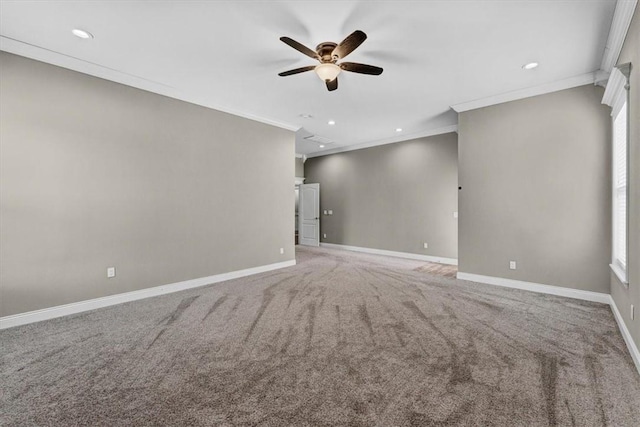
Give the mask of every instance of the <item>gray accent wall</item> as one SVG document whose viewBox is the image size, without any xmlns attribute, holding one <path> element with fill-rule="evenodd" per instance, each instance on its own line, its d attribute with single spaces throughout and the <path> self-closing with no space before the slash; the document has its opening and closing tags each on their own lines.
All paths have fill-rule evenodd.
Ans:
<svg viewBox="0 0 640 427">
<path fill-rule="evenodd" d="M 304 163 L 303 159 L 296 157 L 295 160 L 295 177 L 304 177 Z"/>
<path fill-rule="evenodd" d="M 294 190 L 294 133 L 267 125 L 6 53 L 0 53 L 0 219 L 0 316 L 8 315 L 294 259 Z M 106 268 L 115 265 L 117 277 L 106 279 Z"/>
<path fill-rule="evenodd" d="M 609 293 L 609 267 L 611 248 L 611 131 L 609 109 L 601 103 L 603 89 L 592 85 L 575 88 L 465 112 L 459 114 L 459 181 L 462 189 L 459 193 L 459 271 L 463 272 L 599 292 Z M 517 261 L 517 270 L 508 269 L 511 260 Z"/>
<path fill-rule="evenodd" d="M 457 258 L 457 220 L 453 215 L 457 208 L 457 134 L 450 133 L 402 142 L 307 159 L 305 166 L 306 183 L 320 183 L 321 229 L 321 242 L 450 258 Z M 332 210 L 334 215 L 324 215 L 323 210 Z M 422 246 L 426 241 L 428 248 Z M 322 237 L 325 232 L 328 238 Z"/>
<path fill-rule="evenodd" d="M 632 63 L 632 68 L 630 80 L 629 109 L 630 126 L 629 130 L 630 166 L 628 173 L 630 197 L 628 202 L 629 206 L 629 252 L 627 257 L 629 265 L 628 278 L 629 283 L 628 288 L 622 285 L 615 274 L 611 273 L 611 294 L 638 348 L 640 348 L 640 6 L 637 6 L 620 55 L 617 64 Z M 631 320 L 630 309 L 632 303 L 635 307 L 635 319 Z"/>
</svg>

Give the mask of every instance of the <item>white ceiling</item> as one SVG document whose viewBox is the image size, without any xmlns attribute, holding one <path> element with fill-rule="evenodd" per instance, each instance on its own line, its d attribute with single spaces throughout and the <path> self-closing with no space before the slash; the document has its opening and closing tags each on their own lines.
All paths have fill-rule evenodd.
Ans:
<svg viewBox="0 0 640 427">
<path fill-rule="evenodd" d="M 402 138 L 450 129 L 457 123 L 457 115 L 450 106 L 568 79 L 573 81 L 599 69 L 615 7 L 613 0 L 495 1 L 379 1 L 375 2 L 335 1 L 4 1 L 0 2 L 0 27 L 2 49 L 156 92 L 295 129 L 304 128 L 299 134 L 316 134 L 336 141 L 323 150 L 398 139 L 397 127 L 403 128 Z M 312 60 L 279 41 L 284 34 L 312 48 L 322 41 L 339 41 L 358 28 L 369 37 L 347 60 L 384 67 L 382 76 L 341 73 L 337 92 L 329 92 L 313 72 L 279 78 L 277 72 L 313 64 Z M 321 151 L 316 144 L 298 138 L 296 150 L 303 155 Z M 96 35 L 93 40 L 80 40 L 70 33 L 73 28 L 83 28 Z M 540 63 L 539 68 L 526 72 L 520 66 L 533 60 Z M 304 119 L 299 114 L 311 114 L 314 118 Z M 334 127 L 326 123 L 331 119 L 337 121 Z"/>
</svg>

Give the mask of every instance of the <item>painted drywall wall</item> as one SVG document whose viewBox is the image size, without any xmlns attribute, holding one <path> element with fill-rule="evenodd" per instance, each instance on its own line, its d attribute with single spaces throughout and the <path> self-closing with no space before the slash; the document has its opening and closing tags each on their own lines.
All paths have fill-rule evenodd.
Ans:
<svg viewBox="0 0 640 427">
<path fill-rule="evenodd" d="M 294 202 L 293 179 L 294 133 L 281 129 L 10 54 L 0 52 L 0 141 L 1 145 L 0 194 L 0 264 L 1 316 L 7 315 L 294 259 Z M 116 278 L 106 279 L 106 267 L 116 266 Z"/>
<path fill-rule="evenodd" d="M 395 251 L 457 259 L 457 220 L 453 215 L 457 208 L 457 134 L 450 133 L 391 144 L 307 159 L 305 166 L 306 183 L 320 183 L 321 229 L 321 242 Z M 323 210 L 332 210 L 334 215 L 324 215 Z M 428 248 L 422 246 L 426 241 Z"/>
<path fill-rule="evenodd" d="M 627 289 L 620 283 L 615 274 L 611 273 L 611 294 L 636 344 L 640 349 L 640 7 L 637 6 L 620 55 L 617 64 L 632 63 L 632 68 L 630 80 L 629 107 L 630 129 L 629 127 L 630 165 L 628 173 L 630 197 L 628 202 L 629 208 L 629 251 L 628 255 L 629 265 L 628 278 L 629 284 Z M 632 303 L 635 307 L 635 319 L 631 320 L 630 311 Z"/>
<path fill-rule="evenodd" d="M 459 182 L 462 189 L 459 193 L 459 271 L 464 272 L 592 291 L 609 293 L 609 264 L 611 247 L 611 163 L 610 136 L 611 128 L 608 108 L 601 104 L 603 89 L 589 85 L 461 113 L 459 117 Z M 517 262 L 517 270 L 511 270 L 508 263 L 513 260 Z"/>
<path fill-rule="evenodd" d="M 304 177 L 304 162 L 302 158 L 295 157 L 295 177 Z"/>
</svg>

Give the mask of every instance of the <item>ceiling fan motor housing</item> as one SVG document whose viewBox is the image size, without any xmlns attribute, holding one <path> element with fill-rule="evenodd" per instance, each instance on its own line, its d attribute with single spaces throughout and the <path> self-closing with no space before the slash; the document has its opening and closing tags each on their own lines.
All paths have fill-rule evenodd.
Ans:
<svg viewBox="0 0 640 427">
<path fill-rule="evenodd" d="M 319 44 L 316 48 L 316 52 L 317 52 L 322 62 L 335 62 L 339 59 L 336 55 L 335 58 L 332 54 L 334 50 L 337 46 L 337 44 L 333 42 L 324 42 Z"/>
</svg>

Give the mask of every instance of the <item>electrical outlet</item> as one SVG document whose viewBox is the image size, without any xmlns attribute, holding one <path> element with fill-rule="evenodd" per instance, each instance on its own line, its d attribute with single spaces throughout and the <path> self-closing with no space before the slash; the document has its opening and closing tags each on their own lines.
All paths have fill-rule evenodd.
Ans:
<svg viewBox="0 0 640 427">
<path fill-rule="evenodd" d="M 517 266 L 516 261 L 510 261 L 509 266 L 510 269 L 512 270 L 516 270 Z"/>
<path fill-rule="evenodd" d="M 425 249 L 429 248 L 428 247 L 428 243 L 424 242 L 426 243 L 423 243 L 424 250 Z"/>
<path fill-rule="evenodd" d="M 280 254 L 284 254 L 284 248 L 280 248 Z"/>
<path fill-rule="evenodd" d="M 631 305 L 630 308 L 630 316 L 633 321 L 634 318 L 634 305 Z"/>
<path fill-rule="evenodd" d="M 327 234 L 325 232 L 323 235 L 324 240 L 325 239 L 327 238 Z"/>
<path fill-rule="evenodd" d="M 116 275 L 116 271 L 115 267 L 108 267 L 107 270 L 107 278 L 114 278 Z"/>
</svg>

